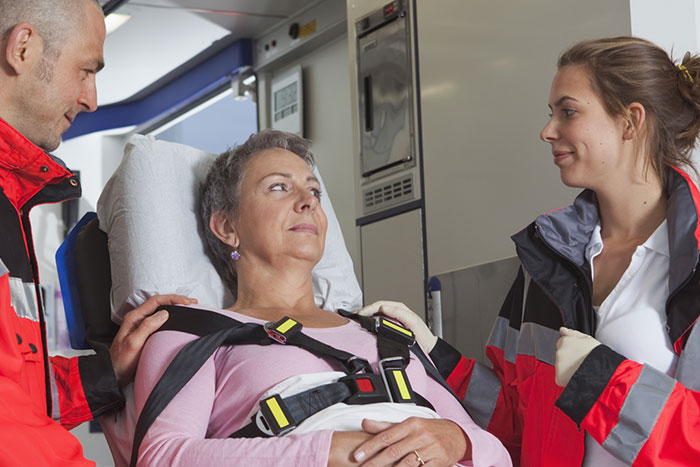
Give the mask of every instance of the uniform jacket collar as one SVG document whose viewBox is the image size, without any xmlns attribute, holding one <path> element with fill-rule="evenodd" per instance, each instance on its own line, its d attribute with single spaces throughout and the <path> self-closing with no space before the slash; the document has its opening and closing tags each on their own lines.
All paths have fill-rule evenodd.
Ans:
<svg viewBox="0 0 700 467">
<path fill-rule="evenodd" d="M 669 249 L 669 305 L 675 298 L 673 306 L 667 308 L 669 326 L 668 331 L 677 351 L 682 347 L 683 337 L 697 319 L 700 307 L 700 290 L 696 291 L 692 278 L 697 276 L 696 271 L 699 259 L 700 231 L 699 219 L 700 193 L 688 174 L 674 167 L 668 167 L 666 195 L 668 199 L 667 218 Z M 541 266 L 555 256 L 544 254 L 542 248 L 549 249 L 581 269 L 586 279 L 590 282 L 590 272 L 585 256 L 585 250 L 599 217 L 597 199 L 592 190 L 584 190 L 570 206 L 539 216 L 531 225 L 513 236 L 521 260 L 528 271 L 548 273 L 551 269 Z M 558 290 L 566 284 L 560 278 L 532 277 L 551 284 L 555 295 L 563 297 L 569 292 Z M 539 247 L 537 241 L 533 241 L 533 236 L 541 238 L 546 247 Z"/>
<path fill-rule="evenodd" d="M 699 252 L 700 227 L 698 223 L 698 206 L 700 202 L 700 195 L 697 188 L 686 173 L 676 168 L 668 167 L 667 172 L 668 179 L 666 193 L 668 200 L 667 216 L 670 260 L 669 290 L 673 291 L 682 285 L 697 265 Z M 570 206 L 539 216 L 535 223 L 544 241 L 558 253 L 579 267 L 583 267 L 585 260 L 585 249 L 599 218 L 596 194 L 590 190 L 584 190 Z"/>
<path fill-rule="evenodd" d="M 75 177 L 65 166 L 61 160 L 47 153 L 32 143 L 6 122 L 0 118 L 0 187 L 8 199 L 18 210 L 23 208 L 27 202 L 39 194 L 31 205 L 41 202 L 58 202 L 80 196 L 80 187 Z M 39 193 L 48 185 L 60 185 L 55 189 Z M 70 183 L 59 183 L 63 181 Z"/>
</svg>

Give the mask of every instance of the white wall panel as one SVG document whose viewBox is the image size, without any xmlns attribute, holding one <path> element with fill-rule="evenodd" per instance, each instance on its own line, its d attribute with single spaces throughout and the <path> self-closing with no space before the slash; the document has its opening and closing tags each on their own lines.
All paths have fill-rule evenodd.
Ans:
<svg viewBox="0 0 700 467">
<path fill-rule="evenodd" d="M 548 145 L 540 141 L 538 135 L 548 118 L 548 96 L 559 53 L 580 39 L 630 34 L 629 2 L 602 0 L 535 0 L 531 1 L 455 0 L 419 1 L 417 11 L 426 208 L 428 265 L 430 276 L 511 256 L 515 253 L 510 236 L 539 214 L 570 203 L 577 192 L 562 185 Z"/>
</svg>

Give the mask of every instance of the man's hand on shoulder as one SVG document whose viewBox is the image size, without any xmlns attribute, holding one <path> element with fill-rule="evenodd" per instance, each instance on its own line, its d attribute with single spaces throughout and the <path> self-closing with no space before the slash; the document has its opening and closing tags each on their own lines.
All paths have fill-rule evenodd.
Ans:
<svg viewBox="0 0 700 467">
<path fill-rule="evenodd" d="M 110 354 L 116 378 L 121 389 L 133 380 L 140 355 L 144 345 L 149 336 L 163 325 L 168 320 L 168 313 L 165 309 L 154 313 L 161 305 L 189 305 L 197 303 L 197 300 L 179 295 L 157 295 L 150 298 L 138 307 L 132 310 L 125 315 L 121 326 L 110 348 Z"/>
</svg>

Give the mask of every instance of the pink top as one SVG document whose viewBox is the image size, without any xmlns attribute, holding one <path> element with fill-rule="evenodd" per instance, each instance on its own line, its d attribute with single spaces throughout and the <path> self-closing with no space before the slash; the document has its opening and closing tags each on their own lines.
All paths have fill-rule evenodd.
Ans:
<svg viewBox="0 0 700 467">
<path fill-rule="evenodd" d="M 251 411 L 266 391 L 282 381 L 302 373 L 314 373 L 338 370 L 325 360 L 297 347 L 278 345 L 263 346 L 242 345 L 220 347 L 175 397 L 151 426 L 141 445 L 139 465 L 201 466 L 230 464 L 235 458 L 235 465 L 276 466 L 327 466 L 332 430 L 321 430 L 301 435 L 290 434 L 279 438 L 229 439 L 229 435 L 248 423 Z M 441 386 L 426 374 L 422 364 L 413 355 L 406 371 L 413 389 L 431 402 L 437 414 L 458 424 L 471 440 L 474 466 L 512 465 L 507 452 L 497 439 L 477 426 L 467 414 L 459 402 Z M 155 334 L 148 340 L 140 360 L 134 386 L 136 409 L 139 414 L 152 389 L 178 351 L 197 336 L 174 331 L 163 331 Z M 378 356 L 375 336 L 351 321 L 342 326 L 331 328 L 304 328 L 303 332 L 320 341 L 367 359 L 376 371 Z M 212 310 L 245 322 L 263 323 L 263 321 L 226 310 Z M 472 465 L 468 460 L 460 465 Z"/>
</svg>

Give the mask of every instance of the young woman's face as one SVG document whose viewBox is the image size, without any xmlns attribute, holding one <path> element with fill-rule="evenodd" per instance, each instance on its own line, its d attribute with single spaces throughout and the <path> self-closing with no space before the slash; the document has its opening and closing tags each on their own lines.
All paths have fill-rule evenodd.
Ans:
<svg viewBox="0 0 700 467">
<path fill-rule="evenodd" d="M 624 171 L 632 171 L 633 157 L 623 157 L 623 138 L 626 122 L 622 117 L 613 117 L 608 114 L 601 100 L 592 88 L 588 72 L 581 66 L 567 66 L 558 71 L 552 83 L 549 100 L 551 118 L 540 134 L 542 140 L 551 144 L 555 164 L 559 167 L 562 180 L 567 186 L 596 189 L 615 182 Z"/>
<path fill-rule="evenodd" d="M 323 255 L 327 225 L 327 220 L 320 203 L 320 184 L 303 159 L 287 150 L 279 149 L 268 149 L 257 154 L 248 162 L 241 188 L 237 228 L 241 252 L 248 259 L 256 258 L 264 263 L 275 264 L 276 260 L 293 258 L 314 263 L 318 262 Z"/>
</svg>

